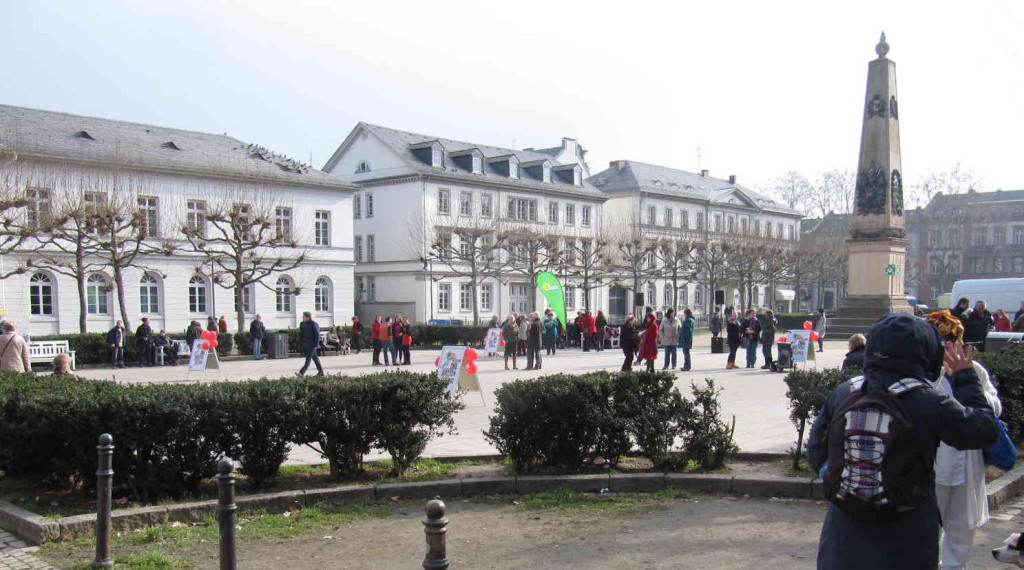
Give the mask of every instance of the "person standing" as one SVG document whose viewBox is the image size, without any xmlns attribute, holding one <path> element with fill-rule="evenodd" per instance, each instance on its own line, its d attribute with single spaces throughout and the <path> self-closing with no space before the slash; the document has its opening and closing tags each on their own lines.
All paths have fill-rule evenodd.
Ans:
<svg viewBox="0 0 1024 570">
<path fill-rule="evenodd" d="M 189 352 L 193 349 L 195 340 L 199 339 L 201 338 L 203 329 L 198 321 L 193 320 L 188 328 L 186 329 L 185 334 L 186 341 Z"/>
<path fill-rule="evenodd" d="M 866 337 L 862 334 L 853 334 L 848 341 L 848 351 L 841 366 L 841 370 L 863 370 L 864 366 L 865 353 L 866 349 Z"/>
<path fill-rule="evenodd" d="M 228 323 L 224 314 L 218 319 L 218 333 L 228 333 Z"/>
<path fill-rule="evenodd" d="M 208 316 L 207 330 L 214 332 L 218 332 L 218 326 L 216 318 L 212 315 Z"/>
<path fill-rule="evenodd" d="M 818 319 L 814 329 L 814 331 L 818 333 L 818 352 L 823 352 L 823 344 L 827 330 L 827 318 L 824 308 L 818 308 Z"/>
<path fill-rule="evenodd" d="M 773 357 L 772 348 L 775 338 L 778 322 L 773 311 L 769 309 L 765 313 L 761 328 L 761 341 L 762 351 L 765 361 L 763 369 L 771 369 L 774 361 Z"/>
<path fill-rule="evenodd" d="M 110 350 L 110 362 L 112 368 L 125 368 L 123 358 L 124 335 L 123 321 L 117 320 L 113 329 L 107 332 L 106 341 Z"/>
<path fill-rule="evenodd" d="M 357 354 L 361 354 L 362 337 L 363 327 L 360 320 L 356 315 L 351 318 L 352 326 L 351 348 Z"/>
<path fill-rule="evenodd" d="M 761 335 L 762 330 L 761 325 L 755 310 L 749 309 L 746 314 L 746 318 L 743 323 L 743 328 L 744 340 L 746 343 L 746 368 L 754 368 L 756 364 L 758 341 Z"/>
<path fill-rule="evenodd" d="M 21 372 L 32 372 L 28 344 L 22 336 L 17 333 L 17 327 L 15 321 L 4 321 L 0 327 L 3 331 L 0 335 L 0 369 Z"/>
<path fill-rule="evenodd" d="M 252 343 L 253 356 L 255 360 L 262 360 L 262 344 L 266 334 L 266 330 L 260 314 L 257 314 L 250 325 L 250 332 Z"/>
<path fill-rule="evenodd" d="M 735 363 L 737 351 L 741 344 L 742 330 L 742 325 L 737 315 L 736 316 L 731 309 L 726 312 L 726 344 L 729 350 L 727 360 L 727 369 L 738 368 Z"/>
<path fill-rule="evenodd" d="M 517 317 L 518 335 L 518 345 L 517 354 L 520 356 L 526 356 L 527 352 L 527 342 L 529 326 L 529 322 L 526 315 L 520 315 Z"/>
<path fill-rule="evenodd" d="M 546 354 L 549 356 L 555 355 L 556 351 L 556 341 L 558 334 L 557 322 L 553 313 L 550 310 L 545 313 L 545 318 L 543 321 L 544 330 L 543 337 L 543 344 L 546 350 Z"/>
<path fill-rule="evenodd" d="M 677 365 L 677 344 L 679 339 L 680 323 L 676 318 L 674 309 L 668 309 L 665 316 L 662 320 L 659 329 L 659 333 L 658 344 L 664 347 L 664 365 L 662 369 L 665 370 L 670 368 L 675 369 Z"/>
<path fill-rule="evenodd" d="M 1024 301 L 1023 299 L 1020 303 L 1020 308 L 1015 312 L 1013 320 L 1014 322 L 1015 323 L 1020 320 L 1023 315 L 1024 317 Z"/>
<path fill-rule="evenodd" d="M 695 326 L 695 320 L 692 312 L 688 307 L 684 311 L 684 318 L 682 322 L 681 330 L 679 335 L 678 346 L 682 349 L 684 357 L 684 364 L 681 371 L 689 371 L 691 368 L 691 359 L 690 352 L 692 348 Z"/>
<path fill-rule="evenodd" d="M 394 365 L 398 365 L 394 358 L 395 354 L 393 335 L 393 322 L 391 316 L 385 316 L 381 325 L 380 329 L 381 352 L 383 353 L 385 366 Z M 389 362 L 389 355 L 392 360 Z"/>
<path fill-rule="evenodd" d="M 951 314 L 960 320 L 966 329 L 966 323 L 967 313 L 970 306 L 969 298 L 963 297 L 958 300 L 956 305 L 950 310 Z"/>
<path fill-rule="evenodd" d="M 380 356 L 382 345 L 380 340 L 381 318 L 378 314 L 372 324 L 371 331 L 372 357 L 372 365 L 376 366 L 380 365 Z"/>
<path fill-rule="evenodd" d="M 298 372 L 297 376 L 303 376 L 310 365 L 311 360 L 315 363 L 319 376 L 323 376 L 324 372 L 317 352 L 320 342 L 320 327 L 312 318 L 310 311 L 305 311 L 302 315 L 302 321 L 299 327 L 299 343 L 305 354 L 305 360 L 304 364 Z"/>
<path fill-rule="evenodd" d="M 402 365 L 411 365 L 411 346 L 413 339 L 411 332 L 411 324 L 408 317 L 400 316 L 401 323 L 402 341 L 399 350 L 403 359 Z"/>
<path fill-rule="evenodd" d="M 496 314 L 491 316 L 491 318 L 489 322 L 489 327 L 487 328 L 498 328 L 499 326 L 499 320 L 497 315 Z"/>
<path fill-rule="evenodd" d="M 646 370 L 653 373 L 655 369 L 655 362 L 658 358 L 658 348 L 659 326 L 655 314 L 652 312 L 646 315 L 643 336 L 641 342 L 640 355 L 642 359 L 646 361 Z"/>
<path fill-rule="evenodd" d="M 634 355 L 637 351 L 638 347 L 638 336 L 635 324 L 635 317 L 630 315 L 620 327 L 619 337 L 620 345 L 624 355 L 624 362 L 621 368 L 622 371 L 631 371 L 633 363 Z"/>
<path fill-rule="evenodd" d="M 518 340 L 518 333 L 519 329 L 514 316 L 510 313 L 502 327 L 502 337 L 505 343 L 504 352 L 505 370 L 509 370 L 508 363 L 509 358 L 512 357 L 513 369 L 517 369 L 516 363 Z"/>
<path fill-rule="evenodd" d="M 392 329 L 393 344 L 392 345 L 392 364 L 396 366 L 400 365 L 400 356 L 402 352 L 402 347 L 404 343 L 403 328 L 403 316 L 399 314 L 393 318 Z"/>
<path fill-rule="evenodd" d="M 148 318 L 143 318 L 141 323 L 135 332 L 135 341 L 138 359 L 138 366 L 153 366 L 153 358 L 151 348 L 151 343 L 153 332 Z"/>
<path fill-rule="evenodd" d="M 599 310 L 596 319 L 596 333 L 595 337 L 597 350 L 602 352 L 605 348 L 605 340 L 607 337 L 607 330 L 608 322 L 606 317 L 602 310 Z"/>
<path fill-rule="evenodd" d="M 527 341 L 527 370 L 540 370 L 542 362 L 541 352 L 541 341 L 543 326 L 538 313 L 534 312 L 529 317 L 529 323 Z"/>
<path fill-rule="evenodd" d="M 712 313 L 710 319 L 710 328 L 713 339 L 720 336 L 722 331 L 722 319 L 717 309 Z"/>
<path fill-rule="evenodd" d="M 1001 309 L 996 310 L 994 324 L 994 330 L 998 332 L 1012 332 L 1012 328 L 1013 326 L 1007 314 Z"/>
<path fill-rule="evenodd" d="M 991 313 L 987 309 L 986 301 L 980 300 L 975 303 L 974 310 L 969 312 L 964 323 L 964 333 L 963 338 L 964 342 L 976 345 L 978 351 L 984 351 L 984 343 L 989 331 L 994 324 L 994 319 Z"/>
</svg>

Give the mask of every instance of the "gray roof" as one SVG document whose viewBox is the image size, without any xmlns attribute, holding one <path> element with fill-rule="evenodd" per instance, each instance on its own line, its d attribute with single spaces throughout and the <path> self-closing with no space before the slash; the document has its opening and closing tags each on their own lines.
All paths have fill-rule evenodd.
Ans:
<svg viewBox="0 0 1024 570">
<path fill-rule="evenodd" d="M 440 176 L 464 180 L 468 183 L 484 181 L 546 192 L 554 191 L 584 196 L 603 201 L 607 197 L 584 179 L 582 186 L 576 186 L 562 181 L 553 175 L 551 184 L 527 177 L 524 173 L 520 173 L 520 179 L 510 178 L 499 172 L 488 162 L 489 158 L 508 155 L 515 155 L 521 163 L 547 160 L 554 166 L 562 165 L 546 152 L 531 150 L 519 150 L 466 142 L 403 131 L 361 122 L 357 126 L 355 131 L 361 127 L 374 134 L 406 162 L 409 167 L 425 175 Z M 432 141 L 438 141 L 446 153 L 444 170 L 435 168 L 422 162 L 412 152 L 409 146 Z M 478 149 L 484 156 L 483 174 L 476 174 L 461 168 L 451 158 L 450 154 L 468 149 Z M 329 169 L 337 155 L 324 168 Z"/>
<path fill-rule="evenodd" d="M 747 198 L 762 210 L 789 215 L 802 217 L 802 213 L 789 208 L 781 202 L 756 192 L 744 186 L 721 179 L 667 167 L 629 160 L 625 161 L 614 161 L 611 167 L 590 177 L 588 181 L 605 193 L 611 195 L 636 193 L 641 192 L 708 202 L 716 202 L 718 197 L 734 191 Z M 622 169 L 615 165 L 622 163 Z"/>
<path fill-rule="evenodd" d="M 267 149 L 228 136 L 42 110 L 0 105 L 0 144 L 20 155 L 106 165 L 113 164 L 128 168 L 238 178 L 250 180 L 354 190 L 355 186 L 294 160 L 278 155 Z"/>
<path fill-rule="evenodd" d="M 971 191 L 966 193 L 954 194 L 937 193 L 932 198 L 927 207 L 963 205 L 994 202 L 1019 201 L 1024 200 L 1024 190 L 997 190 L 993 192 L 979 192 Z"/>
</svg>

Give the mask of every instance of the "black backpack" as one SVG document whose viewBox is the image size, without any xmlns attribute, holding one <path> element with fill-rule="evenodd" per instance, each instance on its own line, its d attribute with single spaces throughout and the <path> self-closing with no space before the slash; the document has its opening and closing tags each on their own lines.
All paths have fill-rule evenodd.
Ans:
<svg viewBox="0 0 1024 570">
<path fill-rule="evenodd" d="M 922 380 L 907 378 L 894 383 L 886 391 L 866 389 L 864 376 L 851 380 L 851 392 L 834 415 L 828 431 L 828 466 L 824 479 L 825 497 L 857 521 L 888 522 L 913 509 L 924 483 L 925 463 L 910 420 L 898 398 L 908 392 L 930 386 Z"/>
</svg>

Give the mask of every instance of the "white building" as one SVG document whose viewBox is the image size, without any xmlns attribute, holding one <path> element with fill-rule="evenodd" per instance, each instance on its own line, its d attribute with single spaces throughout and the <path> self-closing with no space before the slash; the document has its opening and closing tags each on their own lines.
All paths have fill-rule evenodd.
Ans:
<svg viewBox="0 0 1024 570">
<path fill-rule="evenodd" d="M 455 319 L 469 323 L 472 318 L 472 290 L 464 276 L 456 275 L 437 261 L 429 261 L 430 235 L 434 230 L 474 224 L 526 229 L 553 237 L 559 244 L 582 243 L 599 237 L 605 196 L 586 180 L 589 174 L 583 149 L 575 140 L 566 138 L 558 148 L 517 150 L 456 141 L 359 123 L 327 162 L 323 171 L 362 187 L 354 202 L 357 311 L 364 319 L 379 314 L 403 313 L 419 322 Z M 477 290 L 481 319 L 544 306 L 530 278 L 513 268 L 494 278 L 487 278 Z M 580 292 L 567 287 L 567 305 L 572 309 L 584 306 Z M 590 298 L 592 308 L 603 307 L 603 292 L 593 291 Z"/>
<path fill-rule="evenodd" d="M 29 207 L 15 215 L 37 220 L 59 215 L 71 196 L 87 204 L 127 198 L 130 208 L 139 207 L 147 241 L 175 249 L 172 255 L 145 255 L 124 273 L 125 303 L 132 330 L 142 316 L 150 318 L 152 327 L 180 333 L 192 319 L 205 323 L 208 315 L 227 315 L 231 332 L 237 328 L 233 291 L 212 283 L 206 257 L 184 252 L 182 228 L 189 222 L 207 226 L 206 213 L 226 203 L 228 208 L 266 208 L 279 235 L 289 236 L 295 246 L 256 253 L 281 257 L 286 264 L 305 253 L 306 261 L 294 269 L 272 275 L 246 290 L 243 303 L 246 323 L 259 312 L 270 329 L 296 326 L 303 310 L 312 310 L 321 325 L 347 322 L 353 313 L 353 281 L 352 204 L 355 186 L 233 137 L 0 105 L 0 177 L 6 197 L 29 197 Z M 28 243 L 2 260 L 5 270 L 28 266 L 27 272 L 3 280 L 0 302 L 24 333 L 36 335 L 79 332 L 79 297 L 76 281 L 53 267 L 38 267 L 42 256 L 38 244 Z M 104 332 L 121 317 L 110 267 L 96 267 L 87 278 L 87 323 L 89 332 Z"/>
</svg>

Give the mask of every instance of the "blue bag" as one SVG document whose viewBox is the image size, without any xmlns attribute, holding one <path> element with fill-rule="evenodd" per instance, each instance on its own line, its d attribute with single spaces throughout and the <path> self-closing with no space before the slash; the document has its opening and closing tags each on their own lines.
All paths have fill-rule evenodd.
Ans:
<svg viewBox="0 0 1024 570">
<path fill-rule="evenodd" d="M 983 454 L 985 463 L 996 467 L 1004 471 L 1008 471 L 1015 466 L 1017 459 L 1017 450 L 1015 445 L 1008 435 L 1008 429 L 1006 424 L 1002 420 L 996 419 L 1000 428 L 1000 433 L 996 441 L 983 449 Z"/>
</svg>

